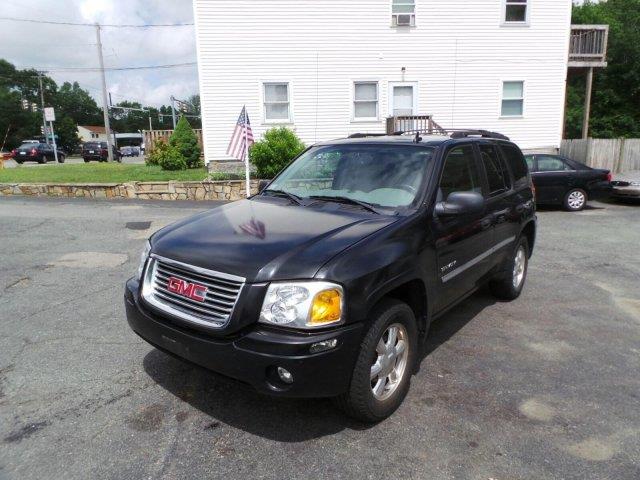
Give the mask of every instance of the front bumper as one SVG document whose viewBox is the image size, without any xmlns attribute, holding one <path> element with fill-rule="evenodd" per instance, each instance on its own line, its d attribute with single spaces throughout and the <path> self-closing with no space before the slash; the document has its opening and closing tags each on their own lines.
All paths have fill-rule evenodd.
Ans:
<svg viewBox="0 0 640 480">
<path fill-rule="evenodd" d="M 128 323 L 134 331 L 146 341 L 159 349 L 216 372 L 249 384 L 262 393 L 290 397 L 322 397 L 335 396 L 347 391 L 358 352 L 362 334 L 362 324 L 348 325 L 332 331 L 305 333 L 281 331 L 257 325 L 232 337 L 213 337 L 201 332 L 184 328 L 145 308 L 140 302 L 138 281 L 130 278 L 125 287 L 125 304 Z M 337 338 L 337 346 L 331 350 L 314 354 L 309 353 L 310 346 L 316 342 Z M 293 383 L 288 385 L 279 380 L 275 372 L 277 367 L 286 368 L 293 376 Z"/>
</svg>

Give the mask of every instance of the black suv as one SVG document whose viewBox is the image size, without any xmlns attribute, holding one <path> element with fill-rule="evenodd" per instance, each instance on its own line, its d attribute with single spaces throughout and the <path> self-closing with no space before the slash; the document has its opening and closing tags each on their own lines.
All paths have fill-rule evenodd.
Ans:
<svg viewBox="0 0 640 480">
<path fill-rule="evenodd" d="M 108 146 L 107 142 L 87 142 L 83 144 L 82 151 L 82 156 L 85 163 L 94 160 L 101 162 L 108 162 Z M 122 160 L 122 155 L 118 149 L 112 144 L 113 159 L 118 162 Z"/>
<path fill-rule="evenodd" d="M 378 421 L 390 415 L 404 399 L 422 346 L 428 334 L 430 322 L 487 282 L 495 295 L 508 301 L 517 298 L 522 290 L 536 234 L 535 204 L 529 172 L 520 149 L 501 135 L 483 131 L 466 131 L 444 136 L 364 136 L 314 145 L 301 154 L 257 195 L 207 211 L 167 227 L 152 236 L 142 254 L 138 274 L 126 283 L 125 303 L 129 325 L 141 337 L 158 348 L 209 369 L 243 381 L 268 394 L 295 397 L 333 397 L 348 414 L 365 421 Z"/>
</svg>

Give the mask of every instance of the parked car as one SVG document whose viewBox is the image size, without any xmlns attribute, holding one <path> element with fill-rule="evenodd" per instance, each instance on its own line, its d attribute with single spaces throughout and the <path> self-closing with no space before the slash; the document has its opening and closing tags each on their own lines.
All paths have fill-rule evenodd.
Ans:
<svg viewBox="0 0 640 480">
<path fill-rule="evenodd" d="M 579 162 L 558 155 L 542 154 L 530 154 L 525 157 L 535 188 L 537 204 L 543 204 L 562 205 L 567 211 L 581 211 L 587 204 L 588 200 L 606 197 L 611 193 L 611 175 L 609 170 L 591 168 Z"/>
<path fill-rule="evenodd" d="M 85 163 L 93 160 L 101 162 L 105 162 L 108 161 L 108 146 L 107 142 L 87 142 L 83 144 L 82 155 Z M 115 146 L 112 145 L 113 157 L 114 160 L 120 162 L 122 157 L 122 156 Z"/>
<path fill-rule="evenodd" d="M 611 182 L 612 186 L 612 197 L 621 200 L 625 199 L 630 200 L 640 200 L 640 171 L 632 171 L 619 174 L 616 174 L 615 179 Z"/>
<path fill-rule="evenodd" d="M 137 147 L 130 146 L 126 146 L 121 148 L 120 149 L 120 153 L 122 157 L 138 157 L 139 155 L 139 151 Z"/>
<path fill-rule="evenodd" d="M 125 303 L 129 325 L 138 335 L 161 350 L 252 385 L 260 392 L 287 397 L 334 397 L 350 416 L 373 423 L 389 416 L 402 402 L 432 322 L 487 281 L 495 296 L 511 301 L 521 295 L 536 234 L 535 205 L 531 181 L 520 148 L 498 135 L 483 131 L 481 138 L 459 131 L 454 137 L 444 136 L 394 136 L 354 138 L 319 144 L 306 150 L 255 196 L 210 210 L 160 230 L 150 238 L 143 252 L 137 275 L 126 282 Z"/>
<path fill-rule="evenodd" d="M 55 155 L 53 146 L 49 144 L 40 142 L 28 141 L 22 143 L 20 146 L 12 151 L 12 157 L 19 165 L 26 161 L 34 161 L 43 164 L 49 161 L 55 161 Z M 66 152 L 58 148 L 57 151 L 58 160 L 60 163 L 64 163 L 66 156 Z"/>
</svg>

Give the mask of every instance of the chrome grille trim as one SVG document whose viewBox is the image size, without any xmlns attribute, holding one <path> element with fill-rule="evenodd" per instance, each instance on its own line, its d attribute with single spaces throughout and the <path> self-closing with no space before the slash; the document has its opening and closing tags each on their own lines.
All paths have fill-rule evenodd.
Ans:
<svg viewBox="0 0 640 480">
<path fill-rule="evenodd" d="M 219 329 L 227 325 L 232 315 L 239 296 L 245 283 L 245 278 L 190 265 L 160 256 L 155 254 L 151 254 L 144 273 L 143 280 L 142 297 L 146 303 L 170 315 L 200 326 Z M 205 300 L 200 302 L 167 290 L 168 279 L 173 276 L 191 283 L 196 283 L 207 287 Z"/>
</svg>

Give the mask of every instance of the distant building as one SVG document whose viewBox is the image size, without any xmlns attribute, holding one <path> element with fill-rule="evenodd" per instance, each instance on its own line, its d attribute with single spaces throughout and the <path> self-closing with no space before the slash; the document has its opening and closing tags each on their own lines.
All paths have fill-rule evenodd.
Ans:
<svg viewBox="0 0 640 480">
<path fill-rule="evenodd" d="M 107 141 L 107 136 L 106 131 L 104 126 L 80 126 L 80 124 L 77 128 L 79 137 L 83 143 L 90 141 Z"/>
<path fill-rule="evenodd" d="M 524 149 L 556 149 L 562 138 L 565 96 L 570 50 L 582 58 L 593 52 L 602 67 L 606 34 L 605 30 L 571 31 L 571 0 L 355 0 L 345 1 L 217 0 L 194 0 L 205 157 L 207 161 L 229 160 L 226 150 L 242 107 L 246 106 L 256 140 L 269 128 L 282 125 L 294 129 L 307 145 L 360 132 L 378 133 L 387 130 L 387 118 L 410 115 L 431 116 L 441 127 L 486 129 L 505 133 Z"/>
</svg>

